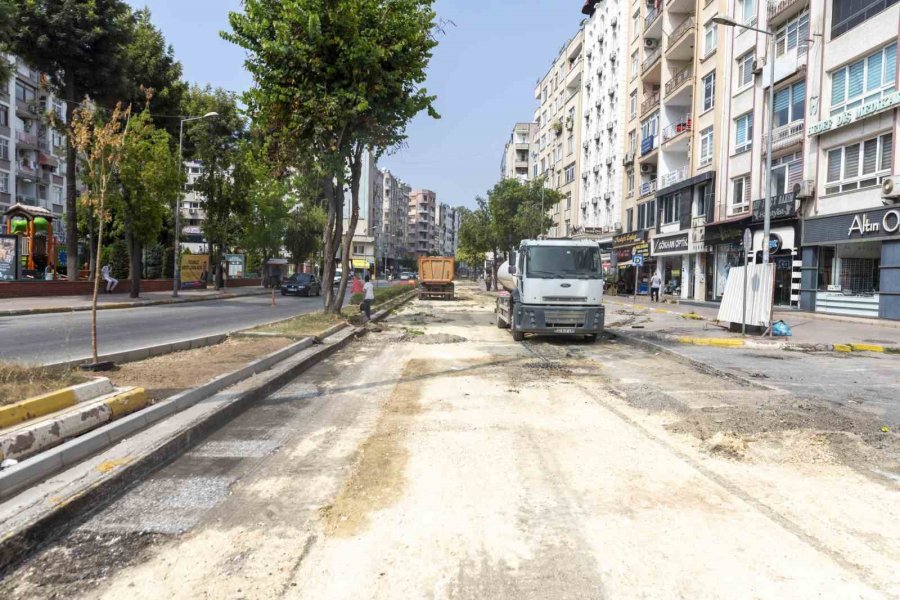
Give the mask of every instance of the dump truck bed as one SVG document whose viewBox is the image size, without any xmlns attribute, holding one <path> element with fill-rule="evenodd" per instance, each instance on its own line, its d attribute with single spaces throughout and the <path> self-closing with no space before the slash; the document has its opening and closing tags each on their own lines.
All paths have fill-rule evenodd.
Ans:
<svg viewBox="0 0 900 600">
<path fill-rule="evenodd" d="M 419 283 L 419 298 L 438 298 L 451 299 L 455 296 L 453 282 L 455 267 L 454 257 L 419 257 L 418 263 L 419 271 L 418 277 Z"/>
</svg>

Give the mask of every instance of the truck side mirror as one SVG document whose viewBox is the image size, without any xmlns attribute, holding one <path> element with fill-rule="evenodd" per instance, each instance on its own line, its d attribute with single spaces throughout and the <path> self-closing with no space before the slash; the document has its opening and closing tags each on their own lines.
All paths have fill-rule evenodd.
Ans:
<svg viewBox="0 0 900 600">
<path fill-rule="evenodd" d="M 517 266 L 511 265 L 508 268 L 508 273 L 511 275 L 516 275 L 517 270 L 516 267 Z"/>
</svg>

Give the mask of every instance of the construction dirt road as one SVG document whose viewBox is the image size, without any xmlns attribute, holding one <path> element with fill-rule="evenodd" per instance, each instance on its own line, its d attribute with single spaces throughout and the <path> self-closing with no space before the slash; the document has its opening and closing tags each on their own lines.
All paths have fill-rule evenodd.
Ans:
<svg viewBox="0 0 900 600">
<path fill-rule="evenodd" d="M 492 297 L 461 284 L 456 302 L 412 302 L 360 340 L 308 372 L 35 553 L 0 581 L 1 598 L 147 598 L 469 599 L 668 598 L 900 598 L 900 492 L 897 433 L 884 432 L 869 414 L 698 371 L 669 356 L 609 339 L 596 342 L 532 340 L 517 344 L 494 324 Z"/>
</svg>

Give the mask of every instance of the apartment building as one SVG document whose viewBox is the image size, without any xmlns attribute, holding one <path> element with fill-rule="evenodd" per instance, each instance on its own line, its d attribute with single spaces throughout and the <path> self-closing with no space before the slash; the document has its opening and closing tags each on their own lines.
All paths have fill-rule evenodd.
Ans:
<svg viewBox="0 0 900 600">
<path fill-rule="evenodd" d="M 14 75 L 0 85 L 0 214 L 15 203 L 45 208 L 60 217 L 65 211 L 66 166 L 65 161 L 65 137 L 48 126 L 47 114 L 53 112 L 60 122 L 65 122 L 65 110 L 62 102 L 53 97 L 42 83 L 42 75 L 16 57 L 0 55 L 0 59 L 7 60 L 14 64 Z M 64 243 L 65 227 L 57 227 L 55 231 L 59 241 Z"/>
<path fill-rule="evenodd" d="M 384 175 L 378 168 L 373 154 L 367 150 L 363 155 L 363 161 L 360 174 L 359 196 L 358 200 L 359 208 L 358 218 L 351 245 L 351 263 L 354 269 L 374 269 L 376 265 L 380 266 L 384 256 L 382 231 L 383 223 Z M 345 191 L 344 224 L 345 231 L 349 228 L 351 212 L 351 196 L 349 191 Z"/>
<path fill-rule="evenodd" d="M 561 49 L 549 70 L 535 87 L 535 99 L 540 103 L 535 113 L 537 154 L 532 165 L 532 177 L 545 177 L 545 186 L 562 193 L 562 200 L 547 209 L 553 222 L 549 233 L 551 237 L 569 237 L 580 224 L 580 206 L 581 190 L 578 179 L 581 172 L 581 154 L 579 147 L 582 135 L 582 95 L 584 32 L 581 28 Z"/>
<path fill-rule="evenodd" d="M 397 261 L 407 253 L 406 246 L 406 236 L 410 187 L 388 170 L 384 170 L 382 190 L 383 194 L 381 228 L 381 245 L 379 257 L 382 270 L 398 267 Z"/>
<path fill-rule="evenodd" d="M 432 191 L 425 189 L 412 191 L 409 195 L 409 200 L 407 216 L 407 239 L 406 243 L 407 251 L 413 256 L 427 255 L 435 251 L 436 212 L 437 208 L 436 194 Z"/>
<path fill-rule="evenodd" d="M 537 123 L 528 123 L 523 122 L 515 124 L 508 140 L 505 145 L 501 165 L 501 178 L 506 179 L 516 178 L 522 182 L 531 179 L 533 169 L 532 164 L 537 152 L 534 141 L 537 136 L 538 127 Z"/>
<path fill-rule="evenodd" d="M 458 234 L 461 217 L 459 209 L 451 206 L 445 203 L 440 203 L 436 212 L 435 243 L 434 252 L 443 256 L 455 256 L 456 250 L 458 246 Z"/>
<path fill-rule="evenodd" d="M 207 254 L 210 250 L 205 236 L 205 230 L 204 226 L 206 221 L 205 200 L 202 194 L 194 191 L 193 186 L 201 176 L 203 171 L 201 161 L 185 161 L 184 166 L 187 177 L 187 187 L 181 203 L 181 232 L 182 248 L 188 250 L 193 254 Z"/>
<path fill-rule="evenodd" d="M 808 2 L 811 44 L 808 54 L 806 115 L 802 178 L 793 189 L 802 219 L 800 308 L 812 311 L 893 319 L 900 319 L 900 191 L 900 158 L 897 151 L 900 135 L 900 93 L 898 89 L 897 54 L 900 5 L 896 0 L 861 0 L 857 2 Z M 782 20 L 784 12 L 803 14 L 806 2 L 776 3 L 782 10 L 772 16 Z M 781 107 L 776 86 L 776 118 Z"/>
</svg>

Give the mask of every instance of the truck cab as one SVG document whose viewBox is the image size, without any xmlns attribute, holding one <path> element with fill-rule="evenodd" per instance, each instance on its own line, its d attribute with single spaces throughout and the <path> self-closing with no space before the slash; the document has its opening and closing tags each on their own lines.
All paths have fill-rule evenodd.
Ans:
<svg viewBox="0 0 900 600">
<path fill-rule="evenodd" d="M 528 334 L 555 335 L 579 335 L 593 340 L 604 328 L 605 312 L 602 303 L 604 286 L 599 245 L 591 240 L 539 240 L 523 240 L 516 252 L 512 253 L 512 262 L 505 263 L 499 269 L 498 278 L 504 290 L 497 299 L 497 327 L 510 329 L 515 340 L 520 341 Z"/>
</svg>

